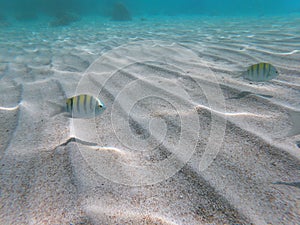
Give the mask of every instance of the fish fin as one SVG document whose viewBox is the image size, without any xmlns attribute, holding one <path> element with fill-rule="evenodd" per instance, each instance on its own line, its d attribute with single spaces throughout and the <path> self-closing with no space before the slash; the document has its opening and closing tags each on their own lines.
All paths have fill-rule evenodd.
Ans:
<svg viewBox="0 0 300 225">
<path fill-rule="evenodd" d="M 293 126 L 292 128 L 287 135 L 287 137 L 291 136 L 295 136 L 300 134 L 300 111 L 290 110 L 289 114 L 292 121 Z"/>
<path fill-rule="evenodd" d="M 65 115 L 65 110 L 64 106 L 61 105 L 57 103 L 51 101 L 47 101 L 47 104 L 51 106 L 48 108 L 52 108 L 52 112 L 50 113 L 50 117 L 53 117 L 59 114 L 64 113 Z"/>
</svg>

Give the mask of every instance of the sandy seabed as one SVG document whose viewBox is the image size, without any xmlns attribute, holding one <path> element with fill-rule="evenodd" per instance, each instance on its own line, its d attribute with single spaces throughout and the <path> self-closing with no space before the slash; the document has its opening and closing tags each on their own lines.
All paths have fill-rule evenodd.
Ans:
<svg viewBox="0 0 300 225">
<path fill-rule="evenodd" d="M 45 21 L 21 23 L 13 23 L 9 26 L 0 28 L 0 190 L 0 224 L 219 224 L 297 224 L 300 220 L 300 133 L 290 131 L 298 131 L 290 115 L 300 112 L 300 38 L 299 15 L 286 17 L 236 18 L 182 17 L 149 18 L 145 22 L 138 19 L 127 23 L 114 23 L 101 18 L 86 18 L 67 27 L 53 28 L 45 26 Z M 93 94 L 101 99 L 107 107 L 104 113 L 92 119 L 70 119 L 61 114 L 51 116 L 55 110 L 49 101 L 64 105 L 65 98 L 82 93 Z M 251 82 L 237 76 L 249 66 L 259 62 L 271 62 L 281 73 L 276 79 L 262 83 Z"/>
</svg>

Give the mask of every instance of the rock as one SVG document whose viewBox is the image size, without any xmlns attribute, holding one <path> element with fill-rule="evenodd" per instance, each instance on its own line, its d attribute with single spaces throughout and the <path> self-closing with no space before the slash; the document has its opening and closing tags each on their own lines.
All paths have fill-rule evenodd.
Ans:
<svg viewBox="0 0 300 225">
<path fill-rule="evenodd" d="M 131 14 L 130 13 L 126 7 L 121 3 L 116 3 L 114 6 L 112 14 L 112 20 L 117 21 L 128 21 L 132 20 Z"/>
<path fill-rule="evenodd" d="M 80 20 L 80 16 L 75 13 L 69 12 L 60 12 L 55 15 L 55 19 L 51 22 L 50 21 L 50 26 L 56 27 L 59 26 L 66 26 L 72 23 L 73 22 Z"/>
</svg>

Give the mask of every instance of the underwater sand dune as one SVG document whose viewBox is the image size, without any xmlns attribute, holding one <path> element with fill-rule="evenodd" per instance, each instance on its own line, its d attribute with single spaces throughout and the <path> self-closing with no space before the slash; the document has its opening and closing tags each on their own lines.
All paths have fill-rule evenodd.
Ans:
<svg viewBox="0 0 300 225">
<path fill-rule="evenodd" d="M 83 30 L 68 28 L 47 31 L 37 25 L 35 33 L 13 28 L 1 29 L 0 78 L 0 147 L 1 167 L 0 176 L 1 198 L 0 224 L 7 224 L 235 224 L 295 224 L 300 220 L 299 205 L 300 156 L 298 147 L 299 135 L 287 136 L 294 125 L 290 113 L 299 111 L 300 84 L 299 49 L 300 36 L 293 28 L 298 19 L 279 20 L 278 27 L 262 22 L 259 27 L 250 26 L 252 21 L 242 24 L 230 20 L 220 28 L 217 21 L 194 19 L 174 21 L 167 20 L 153 28 L 150 22 L 130 25 L 125 31 L 123 25 L 109 25 L 104 22 L 98 30 L 88 26 L 84 20 L 77 24 Z M 64 105 L 65 98 L 82 93 L 91 94 L 99 97 L 107 107 L 103 114 L 93 119 L 70 119 L 61 114 L 50 116 L 56 109 L 48 101 Z M 281 72 L 276 79 L 262 83 L 251 82 L 237 76 L 251 65 L 261 61 L 271 62 Z M 130 44 L 123 36 L 132 37 Z M 20 35 L 24 36 L 24 41 L 18 40 Z"/>
</svg>

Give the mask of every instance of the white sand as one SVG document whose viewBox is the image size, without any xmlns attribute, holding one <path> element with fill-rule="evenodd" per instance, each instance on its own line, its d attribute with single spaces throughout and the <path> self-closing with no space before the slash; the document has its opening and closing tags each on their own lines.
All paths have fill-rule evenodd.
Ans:
<svg viewBox="0 0 300 225">
<path fill-rule="evenodd" d="M 300 135 L 285 137 L 293 126 L 289 111 L 300 111 L 300 49 L 299 16 L 286 18 L 252 19 L 242 22 L 237 18 L 224 18 L 220 20 L 209 18 L 187 18 L 183 19 L 159 18 L 120 24 L 99 19 L 99 23 L 89 21 L 90 17 L 65 28 L 46 28 L 41 24 L 15 24 L 0 30 L 0 155 L 1 159 L 0 182 L 0 224 L 208 224 L 296 224 L 300 219 L 300 150 L 296 144 L 300 139 Z M 79 93 L 90 93 L 98 96 L 107 106 L 106 112 L 92 120 L 72 120 L 61 115 L 50 117 L 53 108 L 47 101 L 63 103 L 65 98 Z M 261 61 L 271 62 L 280 72 L 280 77 L 265 83 L 254 83 L 234 77 L 250 65 Z M 76 136 L 82 143 L 67 142 L 71 136 Z M 83 142 L 97 143 L 98 147 L 87 145 Z M 252 92 L 243 96 L 242 91 Z"/>
</svg>

